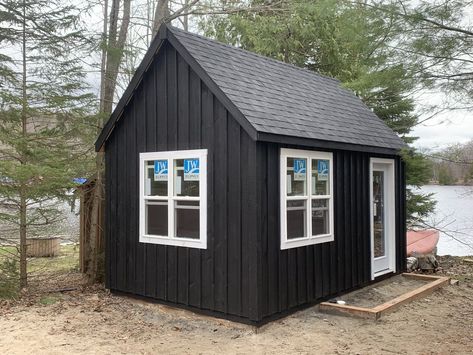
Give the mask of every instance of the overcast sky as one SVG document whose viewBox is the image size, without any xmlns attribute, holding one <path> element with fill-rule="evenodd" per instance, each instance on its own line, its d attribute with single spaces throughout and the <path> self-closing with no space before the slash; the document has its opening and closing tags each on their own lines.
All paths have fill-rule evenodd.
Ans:
<svg viewBox="0 0 473 355">
<path fill-rule="evenodd" d="M 445 113 L 429 121 L 414 128 L 412 135 L 420 138 L 413 145 L 419 148 L 427 148 L 435 150 L 457 143 L 465 143 L 473 139 L 473 115 L 470 113 L 461 112 L 463 113 Z"/>
<path fill-rule="evenodd" d="M 463 111 L 450 111 L 438 115 L 431 120 L 414 128 L 412 135 L 420 137 L 413 145 L 419 148 L 427 148 L 437 150 L 456 143 L 465 143 L 473 139 L 473 112 Z M 439 103 L 445 100 L 445 95 L 437 94 L 433 95 L 424 93 L 419 103 L 427 105 Z M 473 24 L 473 6 L 470 4 L 464 8 L 465 15 L 462 21 L 462 25 L 469 29 Z"/>
<path fill-rule="evenodd" d="M 426 148 L 432 150 L 438 150 L 457 143 L 465 143 L 473 139 L 473 112 L 464 110 L 465 111 L 445 111 L 435 116 L 431 119 L 415 127 L 410 135 L 420 138 L 414 142 L 414 146 L 418 148 Z M 417 100 L 420 107 L 435 104 L 439 104 L 446 99 L 444 94 L 423 94 Z M 420 122 L 426 116 L 420 115 Z"/>
</svg>

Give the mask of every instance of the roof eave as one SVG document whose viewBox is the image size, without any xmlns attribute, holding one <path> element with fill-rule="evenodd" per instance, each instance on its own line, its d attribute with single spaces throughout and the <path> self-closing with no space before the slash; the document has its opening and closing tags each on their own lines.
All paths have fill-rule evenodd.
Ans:
<svg viewBox="0 0 473 355">
<path fill-rule="evenodd" d="M 397 148 L 363 145 L 348 143 L 306 138 L 293 136 L 289 136 L 271 133 L 262 132 L 258 132 L 257 140 L 263 142 L 277 143 L 282 144 L 307 147 L 331 150 L 343 150 L 363 152 L 386 155 L 400 155 L 402 147 Z"/>
</svg>

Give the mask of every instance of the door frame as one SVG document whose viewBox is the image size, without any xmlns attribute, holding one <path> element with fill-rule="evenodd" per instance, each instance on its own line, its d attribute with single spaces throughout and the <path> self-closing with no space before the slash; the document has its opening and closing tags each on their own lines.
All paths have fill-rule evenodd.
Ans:
<svg viewBox="0 0 473 355">
<path fill-rule="evenodd" d="M 396 251 L 395 246 L 396 234 L 395 211 L 395 163 L 394 159 L 378 158 L 370 158 L 370 181 L 369 185 L 370 197 L 370 225 L 371 265 L 371 279 L 373 280 L 377 277 L 389 273 L 396 273 Z M 373 173 L 375 164 L 383 165 L 383 169 L 385 172 L 385 206 L 389 206 L 385 212 L 385 227 L 387 238 L 387 246 L 388 268 L 375 272 L 374 267 L 374 225 L 373 221 L 374 213 L 373 188 Z"/>
</svg>

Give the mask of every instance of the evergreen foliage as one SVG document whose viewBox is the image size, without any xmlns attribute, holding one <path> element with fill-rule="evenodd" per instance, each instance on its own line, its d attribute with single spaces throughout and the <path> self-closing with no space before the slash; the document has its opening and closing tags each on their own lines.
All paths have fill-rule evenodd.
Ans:
<svg viewBox="0 0 473 355">
<path fill-rule="evenodd" d="M 57 201 L 70 199 L 70 189 L 75 187 L 73 178 L 87 176 L 93 168 L 91 156 L 92 144 L 96 131 L 96 122 L 92 113 L 95 107 L 95 97 L 89 93 L 84 81 L 85 77 L 80 58 L 82 51 L 88 47 L 88 40 L 81 26 L 78 9 L 59 0 L 7 0 L 0 3 L 0 43 L 6 49 L 0 60 L 0 222 L 19 231 L 3 237 L 20 243 L 21 286 L 26 286 L 26 235 L 47 233 L 48 226 L 59 221 Z"/>
<path fill-rule="evenodd" d="M 432 173 L 432 162 L 424 155 L 412 149 L 405 149 L 402 153 L 403 159 L 405 163 L 406 175 L 406 204 L 407 224 L 410 226 L 422 225 L 422 221 L 435 209 L 436 203 L 433 193 L 424 194 L 416 191 L 416 190 L 430 181 Z"/>
<path fill-rule="evenodd" d="M 473 25 L 470 20 L 473 9 L 472 1 L 456 0 L 398 0 L 390 7 L 375 6 L 390 16 L 394 16 L 403 23 L 404 30 L 399 39 L 397 49 L 409 65 L 418 68 L 414 73 L 415 80 L 424 88 L 441 91 L 447 95 L 447 101 L 442 104 L 442 108 L 455 109 L 471 109 L 473 94 L 473 67 L 471 59 L 473 44 Z M 387 2 L 378 0 L 379 3 Z"/>
<path fill-rule="evenodd" d="M 419 67 L 412 65 L 406 66 L 393 48 L 396 43 L 403 35 L 403 21 L 394 13 L 395 5 L 382 3 L 377 7 L 369 6 L 364 2 L 356 2 L 345 0 L 323 0 L 314 2 L 309 0 L 298 0 L 294 1 L 281 1 L 279 5 L 268 10 L 252 13 L 244 12 L 222 16 L 213 16 L 199 23 L 206 34 L 221 41 L 311 70 L 324 75 L 328 75 L 339 79 L 344 86 L 352 90 L 383 120 L 409 144 L 416 139 L 408 135 L 419 119 L 414 112 L 415 106 L 411 94 L 417 85 L 415 73 Z M 427 160 L 412 150 L 409 154 L 405 154 L 407 167 L 407 183 L 418 186 L 428 181 L 430 170 Z M 422 220 L 435 206 L 431 195 L 417 195 L 413 190 L 409 190 L 407 195 L 408 201 L 408 222 Z M 255 0 L 250 3 L 255 6 L 264 2 Z"/>
</svg>

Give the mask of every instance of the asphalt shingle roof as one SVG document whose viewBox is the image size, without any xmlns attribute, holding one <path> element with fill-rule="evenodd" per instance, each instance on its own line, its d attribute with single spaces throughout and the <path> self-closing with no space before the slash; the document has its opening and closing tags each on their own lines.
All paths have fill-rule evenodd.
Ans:
<svg viewBox="0 0 473 355">
<path fill-rule="evenodd" d="M 258 132 L 361 145 L 395 149 L 399 149 L 405 146 L 404 142 L 355 95 L 350 91 L 341 87 L 340 82 L 304 69 L 259 55 L 172 27 L 167 27 L 178 40 Z"/>
</svg>

